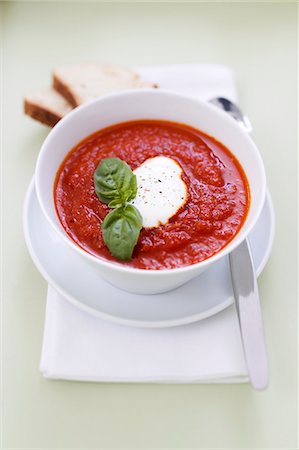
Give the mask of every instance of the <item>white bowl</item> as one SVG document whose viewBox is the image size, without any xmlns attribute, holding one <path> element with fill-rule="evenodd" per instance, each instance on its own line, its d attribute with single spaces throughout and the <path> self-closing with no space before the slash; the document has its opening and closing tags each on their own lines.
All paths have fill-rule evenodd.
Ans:
<svg viewBox="0 0 299 450">
<path fill-rule="evenodd" d="M 255 224 L 263 207 L 266 190 L 266 183 L 264 167 L 261 157 L 254 143 L 246 133 L 228 114 L 207 103 L 188 97 L 162 90 L 142 89 L 126 91 L 105 96 L 81 106 L 74 110 L 58 123 L 51 131 L 42 146 L 37 162 L 35 176 L 36 190 L 39 203 L 45 216 L 58 235 L 63 238 L 66 245 L 72 248 L 93 266 L 103 278 L 115 286 L 133 293 L 152 294 L 164 292 L 175 288 L 198 276 L 201 272 L 237 247 L 247 236 Z M 61 163 L 69 151 L 84 138 L 98 130 L 114 124 L 138 119 L 158 119 L 182 123 L 198 129 L 215 138 L 229 148 L 241 164 L 247 176 L 250 188 L 251 202 L 248 214 L 245 223 L 231 242 L 218 253 L 202 262 L 180 268 L 161 270 L 146 270 L 133 268 L 99 258 L 88 253 L 75 244 L 66 233 L 60 222 L 56 212 L 53 194 L 53 187 L 56 174 Z"/>
</svg>

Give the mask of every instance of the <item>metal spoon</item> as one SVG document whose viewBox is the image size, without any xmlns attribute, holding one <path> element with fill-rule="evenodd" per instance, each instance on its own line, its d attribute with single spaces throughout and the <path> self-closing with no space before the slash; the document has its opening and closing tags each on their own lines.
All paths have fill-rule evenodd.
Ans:
<svg viewBox="0 0 299 450">
<path fill-rule="evenodd" d="M 226 112 L 231 115 L 246 132 L 251 133 L 252 131 L 252 126 L 247 116 L 244 115 L 238 106 L 231 101 L 223 97 L 218 97 L 211 99 L 209 102 L 213 104 Z"/>
<path fill-rule="evenodd" d="M 246 362 L 249 376 L 252 386 L 256 389 L 263 389 L 267 387 L 269 379 L 267 357 L 261 311 L 258 290 L 256 275 L 248 239 L 245 239 L 236 249 L 229 254 L 229 258 L 232 282 L 243 345 Z M 219 97 L 209 101 L 211 103 L 225 111 L 232 116 L 245 131 L 249 133 L 253 130 L 249 120 L 234 103 L 225 98 Z"/>
</svg>

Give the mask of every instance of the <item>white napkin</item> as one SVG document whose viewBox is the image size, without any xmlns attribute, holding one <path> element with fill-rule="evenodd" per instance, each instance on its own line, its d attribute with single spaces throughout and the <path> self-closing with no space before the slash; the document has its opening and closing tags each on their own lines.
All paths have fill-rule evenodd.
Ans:
<svg viewBox="0 0 299 450">
<path fill-rule="evenodd" d="M 237 315 L 234 305 L 208 319 L 189 325 L 174 328 L 156 329 L 145 329 L 129 327 L 108 322 L 92 316 L 76 308 L 59 295 L 49 285 L 48 292 L 45 326 L 40 369 L 46 378 L 85 381 L 118 382 L 155 382 L 188 383 L 196 382 L 211 383 L 227 383 L 248 381 L 246 366 L 244 359 Z M 224 96 L 236 101 L 236 94 L 232 72 L 227 67 L 216 65 L 175 65 L 137 68 L 144 80 L 157 82 L 159 86 L 206 100 L 216 96 Z"/>
</svg>

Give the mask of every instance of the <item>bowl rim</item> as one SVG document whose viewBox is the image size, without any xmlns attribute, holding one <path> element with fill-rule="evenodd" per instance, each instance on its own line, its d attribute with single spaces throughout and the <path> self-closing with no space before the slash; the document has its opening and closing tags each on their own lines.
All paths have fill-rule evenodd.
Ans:
<svg viewBox="0 0 299 450">
<path fill-rule="evenodd" d="M 94 264 L 124 273 L 144 274 L 148 277 L 159 277 L 171 274 L 196 271 L 199 267 L 203 268 L 215 262 L 229 254 L 243 242 L 255 225 L 261 213 L 264 203 L 266 195 L 266 177 L 264 165 L 261 155 L 256 145 L 247 132 L 242 129 L 238 124 L 230 115 L 213 105 L 207 102 L 194 97 L 178 93 L 165 89 L 138 88 L 136 89 L 129 89 L 104 95 L 81 105 L 75 108 L 57 123 L 51 130 L 42 144 L 36 163 L 34 176 L 37 198 L 42 211 L 48 221 L 52 227 L 62 238 L 67 245 L 72 247 L 77 252 Z M 43 196 L 41 192 L 38 180 L 41 172 L 40 168 L 45 154 L 47 154 L 47 149 L 53 137 L 60 133 L 66 123 L 71 122 L 73 118 L 87 110 L 94 105 L 112 99 L 129 96 L 137 96 L 141 93 L 147 95 L 162 96 L 182 99 L 197 104 L 208 109 L 231 125 L 228 125 L 241 133 L 251 147 L 261 175 L 261 182 L 260 195 L 257 203 L 255 215 L 247 227 L 246 236 L 240 236 L 242 230 L 247 222 L 247 218 L 231 241 L 230 241 L 219 251 L 215 254 L 204 260 L 190 265 L 168 269 L 143 269 L 125 265 L 120 262 L 107 260 L 89 253 L 83 249 L 72 240 L 65 231 L 62 226 L 58 227 L 52 220 L 42 200 Z"/>
</svg>

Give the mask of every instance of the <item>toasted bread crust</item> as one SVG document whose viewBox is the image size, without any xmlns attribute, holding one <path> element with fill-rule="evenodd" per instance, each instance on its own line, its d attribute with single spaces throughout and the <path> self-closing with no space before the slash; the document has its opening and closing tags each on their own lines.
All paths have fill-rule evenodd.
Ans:
<svg viewBox="0 0 299 450">
<path fill-rule="evenodd" d="M 67 84 L 66 84 L 61 80 L 57 74 L 53 73 L 52 77 L 53 87 L 56 90 L 74 107 L 80 106 L 80 102 L 78 100 L 69 88 Z"/>
<path fill-rule="evenodd" d="M 24 108 L 25 114 L 42 123 L 52 127 L 74 108 L 94 98 L 99 97 L 107 93 L 129 88 L 154 87 L 158 87 L 155 84 L 143 81 L 137 73 L 129 69 L 123 68 L 117 66 L 96 64 L 92 63 L 85 63 L 68 66 L 64 66 L 54 69 L 52 73 L 52 87 L 43 88 L 27 96 L 24 101 Z"/>
<path fill-rule="evenodd" d="M 46 109 L 41 106 L 36 104 L 32 102 L 28 99 L 24 99 L 24 110 L 25 114 L 38 121 L 42 123 L 51 127 L 54 127 L 55 125 L 62 117 L 56 114 L 52 111 Z"/>
<path fill-rule="evenodd" d="M 130 69 L 110 65 L 88 63 L 84 64 L 79 64 L 71 66 L 61 66 L 52 71 L 53 87 L 74 107 L 78 106 L 92 99 L 99 97 L 108 93 L 131 88 L 138 88 L 147 87 L 154 88 L 158 87 L 156 84 L 142 81 L 139 74 Z"/>
</svg>

